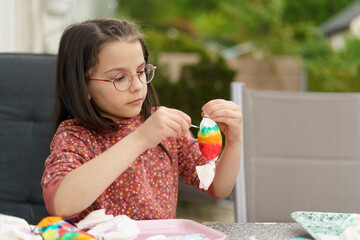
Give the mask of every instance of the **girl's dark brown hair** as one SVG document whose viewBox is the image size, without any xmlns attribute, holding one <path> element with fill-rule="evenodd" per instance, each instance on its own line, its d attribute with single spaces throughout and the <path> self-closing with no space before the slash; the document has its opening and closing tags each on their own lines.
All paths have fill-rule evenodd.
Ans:
<svg viewBox="0 0 360 240">
<path fill-rule="evenodd" d="M 86 21 L 82 23 L 70 25 L 64 32 L 61 38 L 57 60 L 56 93 L 57 115 L 56 127 L 65 120 L 76 118 L 99 129 L 116 130 L 116 124 L 110 119 L 103 117 L 99 114 L 91 101 L 88 97 L 87 84 L 90 70 L 98 64 L 98 55 L 101 46 L 105 43 L 121 40 L 128 41 L 138 40 L 141 44 L 143 51 L 145 63 L 147 63 L 149 54 L 142 34 L 136 29 L 135 24 L 128 21 L 115 19 L 96 19 Z M 142 107 L 143 120 L 145 120 L 151 116 L 151 110 L 158 107 L 158 99 L 154 88 L 150 82 L 147 86 L 147 94 Z M 161 143 L 161 147 L 166 153 L 170 157 L 169 153 Z"/>
<path fill-rule="evenodd" d="M 121 40 L 130 41 L 137 40 L 141 43 L 143 50 L 145 62 L 148 63 L 148 51 L 142 34 L 138 32 L 134 24 L 127 21 L 123 21 L 116 19 L 97 19 L 85 21 L 84 23 L 70 25 L 64 32 L 60 41 L 59 51 L 57 61 L 56 93 L 57 107 L 57 119 L 56 126 L 58 126 L 62 121 L 75 118 L 80 120 L 95 127 L 111 130 L 116 128 L 116 124 L 112 120 L 102 117 L 96 110 L 93 104 L 88 97 L 87 84 L 89 72 L 98 62 L 98 54 L 101 46 L 105 43 Z M 145 121 L 151 114 L 151 109 L 158 106 L 158 101 L 156 93 L 151 83 L 147 84 L 148 91 L 142 107 L 142 112 Z"/>
</svg>

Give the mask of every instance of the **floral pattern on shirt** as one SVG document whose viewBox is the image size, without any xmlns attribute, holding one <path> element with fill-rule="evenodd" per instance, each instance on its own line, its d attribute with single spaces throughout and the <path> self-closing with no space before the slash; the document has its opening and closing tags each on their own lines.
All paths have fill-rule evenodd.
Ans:
<svg viewBox="0 0 360 240">
<path fill-rule="evenodd" d="M 178 175 L 182 176 L 184 183 L 198 187 L 199 183 L 195 168 L 208 162 L 201 154 L 197 142 L 189 131 L 181 137 L 176 139 L 172 138 L 165 139 L 162 143 L 171 155 L 171 161 L 160 146 L 147 150 L 136 159 L 88 208 L 72 217 L 73 222 L 81 221 L 91 211 L 104 208 L 107 214 L 120 215 L 124 214 L 135 220 L 146 219 L 175 218 L 178 192 Z M 73 119 L 67 120 L 60 124 L 50 146 L 51 154 L 46 160 L 42 183 L 44 199 L 50 213 L 54 215 L 53 204 L 55 192 L 53 188 L 57 188 L 64 176 L 74 169 L 89 161 L 109 148 L 136 129 L 142 124 L 140 115 L 130 119 L 122 120 L 115 131 L 97 130 L 78 120 Z M 53 180 L 57 184 L 50 184 Z"/>
</svg>

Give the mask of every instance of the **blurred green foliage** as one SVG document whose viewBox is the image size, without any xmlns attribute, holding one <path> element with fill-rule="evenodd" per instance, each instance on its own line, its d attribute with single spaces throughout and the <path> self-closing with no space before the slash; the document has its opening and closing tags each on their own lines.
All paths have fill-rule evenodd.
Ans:
<svg viewBox="0 0 360 240">
<path fill-rule="evenodd" d="M 228 99 L 228 91 L 216 89 L 220 82 L 228 88 L 228 83 L 232 81 L 234 73 L 226 67 L 224 60 L 215 53 L 229 47 L 250 41 L 257 49 L 249 54 L 259 58 L 270 58 L 280 55 L 292 55 L 303 59 L 307 77 L 308 91 L 354 92 L 360 90 L 359 77 L 360 41 L 348 35 L 345 48 L 338 51 L 331 49 L 327 40 L 320 30 L 320 25 L 353 2 L 348 0 L 303 0 L 299 1 L 289 0 L 199 0 L 195 1 L 187 0 L 133 0 L 131 1 L 120 1 L 120 15 L 136 20 L 148 37 L 147 41 L 149 48 L 152 52 L 152 61 L 157 62 L 157 54 L 164 51 L 171 52 L 197 52 L 203 57 L 200 64 L 184 67 L 180 82 L 176 84 L 169 83 L 169 76 L 161 72 L 160 65 L 154 83 L 157 88 L 163 104 L 179 108 L 190 113 L 198 115 L 200 111 L 200 106 L 210 98 L 218 97 Z M 212 75 L 206 75 L 211 69 Z"/>
<path fill-rule="evenodd" d="M 360 67 L 359 63 L 360 55 L 360 39 L 350 38 L 346 42 L 346 47 L 335 52 L 324 48 L 324 51 L 317 55 L 313 55 L 312 58 L 306 61 L 308 74 L 308 89 L 311 91 L 338 92 L 355 92 L 360 91 L 360 83 L 359 79 Z"/>
<path fill-rule="evenodd" d="M 202 53 L 200 62 L 197 64 L 184 66 L 179 81 L 173 82 L 169 81 L 169 76 L 165 75 L 163 71 L 157 72 L 156 78 L 153 83 L 159 95 L 160 102 L 169 107 L 180 109 L 191 116 L 193 124 L 199 125 L 202 118 L 201 113 L 202 106 L 207 102 L 213 99 L 229 99 L 230 95 L 230 83 L 232 82 L 235 75 L 235 71 L 228 68 L 223 58 L 219 56 L 212 57 Z M 197 129 L 191 129 L 196 136 L 197 133 Z"/>
<path fill-rule="evenodd" d="M 284 14 L 284 18 L 283 16 L 284 21 L 295 24 L 299 22 L 312 22 L 317 25 L 321 24 L 327 20 L 335 14 L 353 2 L 352 0 L 303 0 L 299 1 L 287 0 L 286 3 L 286 8 Z"/>
</svg>

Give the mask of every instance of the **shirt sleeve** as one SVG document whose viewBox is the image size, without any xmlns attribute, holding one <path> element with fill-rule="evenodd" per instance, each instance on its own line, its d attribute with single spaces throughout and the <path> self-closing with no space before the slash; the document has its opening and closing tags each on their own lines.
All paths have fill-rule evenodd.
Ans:
<svg viewBox="0 0 360 240">
<path fill-rule="evenodd" d="M 194 138 L 190 131 L 188 131 L 181 137 L 177 139 L 178 156 L 179 166 L 179 175 L 182 176 L 184 183 L 190 185 L 195 186 L 200 192 L 205 192 L 213 198 L 218 199 L 216 195 L 212 183 L 207 191 L 199 188 L 200 181 L 197 174 L 196 170 L 196 166 L 203 165 L 209 162 L 209 160 L 205 159 L 202 155 L 199 148 L 198 140 Z"/>
<path fill-rule="evenodd" d="M 90 137 L 88 133 L 79 126 L 69 126 L 65 127 L 60 125 L 57 132 L 54 136 L 50 148 L 50 154 L 45 162 L 45 169 L 43 175 L 41 184 L 43 189 L 43 195 L 46 207 L 48 211 L 51 215 L 56 215 L 54 208 L 54 196 L 63 178 L 70 172 L 94 157 L 88 143 Z M 77 216 L 76 215 L 68 216 L 72 218 Z"/>
</svg>

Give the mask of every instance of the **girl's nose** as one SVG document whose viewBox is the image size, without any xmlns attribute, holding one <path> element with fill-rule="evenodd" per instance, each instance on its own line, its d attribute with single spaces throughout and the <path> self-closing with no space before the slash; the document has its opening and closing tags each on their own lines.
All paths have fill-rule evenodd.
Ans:
<svg viewBox="0 0 360 240">
<path fill-rule="evenodd" d="M 147 84 L 145 84 L 141 82 L 138 76 L 138 74 L 134 75 L 133 76 L 133 77 L 131 85 L 129 89 L 130 92 L 137 91 L 139 90 L 146 85 Z"/>
</svg>

